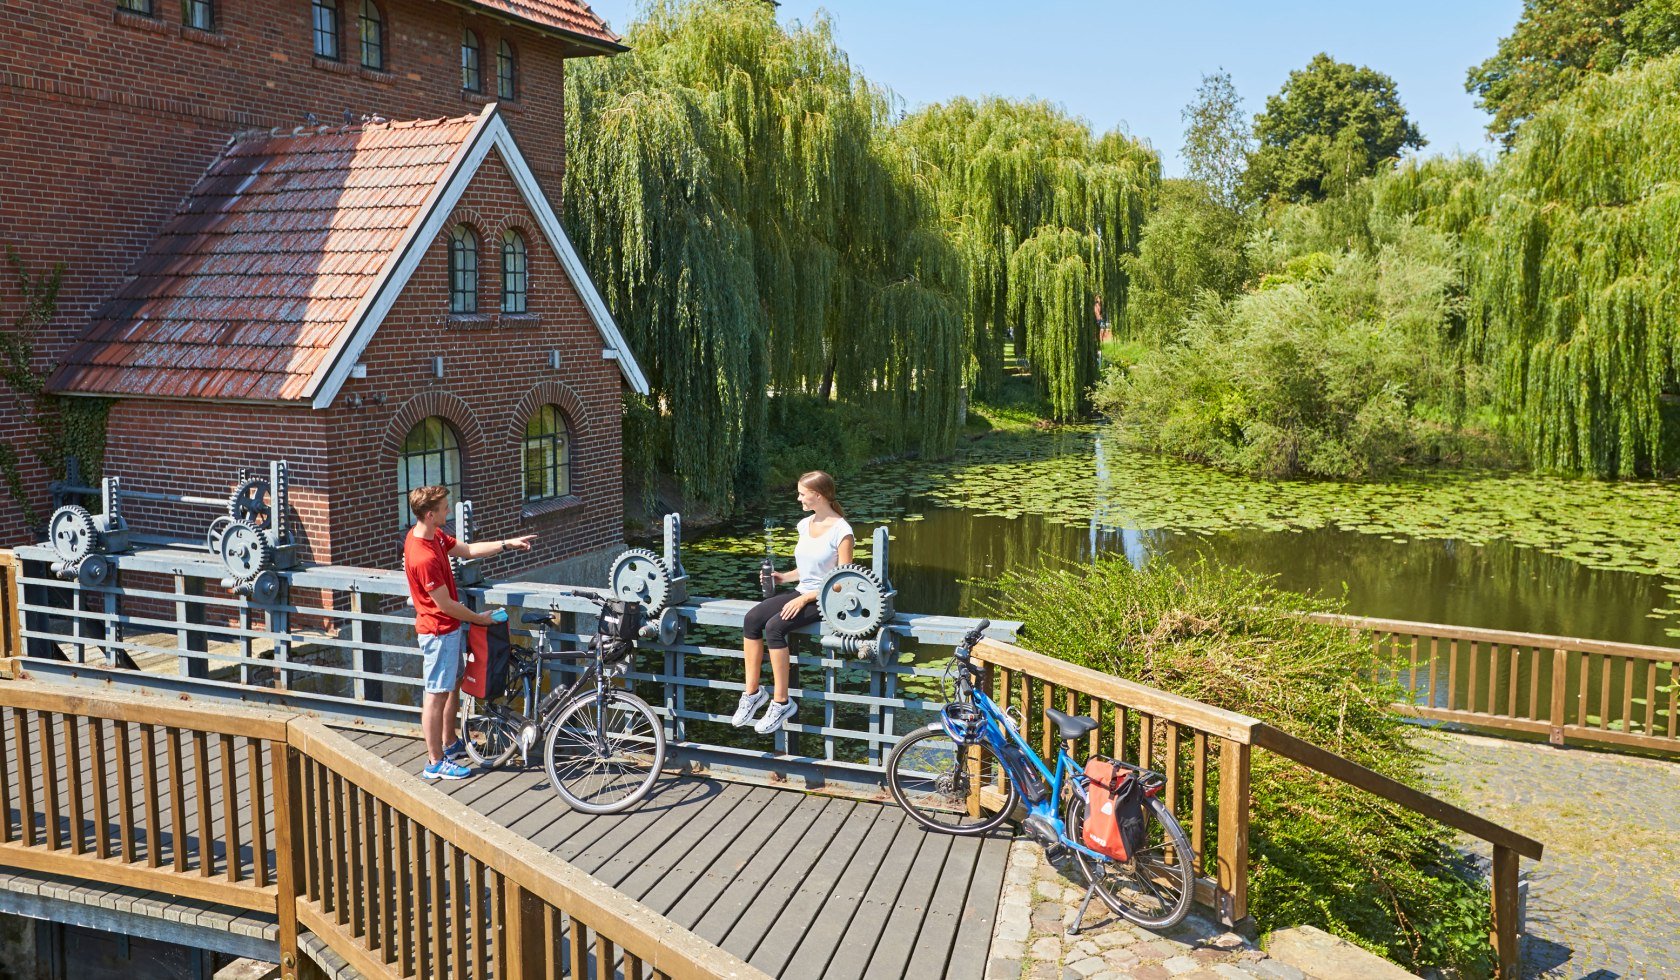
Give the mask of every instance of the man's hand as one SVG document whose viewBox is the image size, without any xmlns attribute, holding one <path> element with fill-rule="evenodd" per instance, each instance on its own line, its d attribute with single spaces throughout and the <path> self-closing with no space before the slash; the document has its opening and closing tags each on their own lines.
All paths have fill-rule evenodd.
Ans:
<svg viewBox="0 0 1680 980">
<path fill-rule="evenodd" d="M 535 535 L 526 535 L 505 540 L 506 547 L 511 550 L 527 551 L 531 549 L 534 541 Z"/>
</svg>

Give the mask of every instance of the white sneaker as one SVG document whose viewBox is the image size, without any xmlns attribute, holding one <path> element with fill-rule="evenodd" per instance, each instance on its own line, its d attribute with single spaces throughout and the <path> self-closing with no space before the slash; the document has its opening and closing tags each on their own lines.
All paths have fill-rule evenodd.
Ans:
<svg viewBox="0 0 1680 980">
<path fill-rule="evenodd" d="M 732 718 L 732 724 L 737 727 L 745 727 L 759 708 L 769 700 L 769 693 L 761 688 L 751 694 L 743 693 L 740 697 L 737 708 Z"/>
<path fill-rule="evenodd" d="M 781 728 L 786 721 L 794 716 L 797 711 L 798 703 L 790 697 L 787 702 L 778 704 L 772 701 L 764 715 L 754 726 L 756 732 L 760 734 L 769 734 Z"/>
</svg>

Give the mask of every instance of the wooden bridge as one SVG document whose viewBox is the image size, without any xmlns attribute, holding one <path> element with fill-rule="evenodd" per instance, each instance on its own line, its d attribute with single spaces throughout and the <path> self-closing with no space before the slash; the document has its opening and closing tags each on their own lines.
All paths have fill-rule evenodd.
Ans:
<svg viewBox="0 0 1680 980">
<path fill-rule="evenodd" d="M 204 553 L 158 547 L 112 557 L 115 574 L 100 586 L 58 580 L 42 547 L 0 558 L 0 632 L 12 657 L 0 665 L 0 906 L 65 922 L 116 922 L 282 963 L 286 976 L 455 977 L 982 976 L 1003 876 L 1006 839 L 964 840 L 921 832 L 881 798 L 883 754 L 937 711 L 944 653 L 972 624 L 956 618 L 900 615 L 892 622 L 905 653 L 889 665 L 850 661 L 817 647 L 796 657 L 801 716 L 766 747 L 739 740 L 724 721 L 740 685 L 734 636 L 748 603 L 700 599 L 680 607 L 691 634 L 676 644 L 650 644 L 627 681 L 663 715 L 675 767 L 648 801 L 624 816 L 591 817 L 566 810 L 535 771 L 492 772 L 440 788 L 419 781 L 414 729 L 418 655 L 400 634 L 410 620 L 393 602 L 407 590 L 398 574 L 367 569 L 305 567 L 291 571 L 282 601 L 266 605 L 228 593 Z M 1248 918 L 1249 794 L 1253 753 L 1268 750 L 1493 843 L 1493 941 L 1503 973 L 1516 976 L 1517 859 L 1540 857 L 1541 845 L 1250 719 L 992 640 L 976 650 L 997 701 L 1020 709 L 1030 738 L 1051 749 L 1050 706 L 1100 720 L 1085 746 L 1165 771 L 1168 797 L 1192 836 L 1198 900 L 1230 924 Z M 465 589 L 470 601 L 582 615 L 594 607 L 539 583 L 502 582 Z"/>
</svg>

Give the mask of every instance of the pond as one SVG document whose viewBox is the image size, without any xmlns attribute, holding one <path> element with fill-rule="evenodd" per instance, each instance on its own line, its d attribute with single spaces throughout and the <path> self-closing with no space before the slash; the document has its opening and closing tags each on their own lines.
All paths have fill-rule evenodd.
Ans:
<svg viewBox="0 0 1680 980">
<path fill-rule="evenodd" d="M 902 611 L 984 615 L 988 580 L 1005 572 L 1117 554 L 1139 563 L 1157 555 L 1174 564 L 1210 558 L 1270 575 L 1285 589 L 1329 596 L 1351 614 L 1676 646 L 1674 609 L 1680 588 L 1680 490 L 1668 483 L 1579 481 L 1529 475 L 1428 471 L 1370 484 L 1251 480 L 1168 458 L 1122 449 L 1113 433 L 1096 427 L 993 435 L 965 446 L 954 460 L 877 465 L 839 487 L 867 560 L 869 532 L 884 522 L 891 530 L 891 571 Z M 788 567 L 799 512 L 785 496 L 731 526 L 691 535 L 684 554 L 694 595 L 751 596 L 768 520 L 781 567 Z"/>
</svg>

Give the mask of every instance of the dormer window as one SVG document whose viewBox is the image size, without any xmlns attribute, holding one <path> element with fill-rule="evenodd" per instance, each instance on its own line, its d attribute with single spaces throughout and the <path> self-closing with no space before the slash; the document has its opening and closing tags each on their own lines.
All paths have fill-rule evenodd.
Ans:
<svg viewBox="0 0 1680 980">
<path fill-rule="evenodd" d="M 463 32 L 461 55 L 462 79 L 462 89 L 471 92 L 482 92 L 481 54 L 482 46 L 478 35 L 469 29 Z"/>
<path fill-rule="evenodd" d="M 497 96 L 503 100 L 512 100 L 516 98 L 517 69 L 514 50 L 506 40 L 501 40 L 498 45 L 497 62 Z"/>
<path fill-rule="evenodd" d="M 332 60 L 340 59 L 339 40 L 339 12 L 337 0 L 312 0 L 314 52 L 317 57 Z"/>
<path fill-rule="evenodd" d="M 359 21 L 360 55 L 362 67 L 375 71 L 385 71 L 385 40 L 383 16 L 377 4 L 372 0 L 362 0 Z"/>
</svg>

